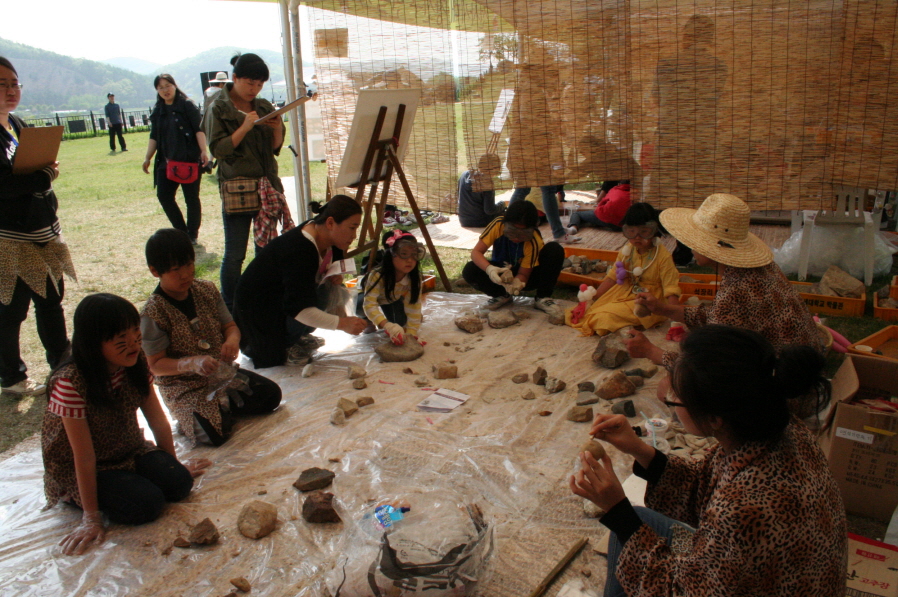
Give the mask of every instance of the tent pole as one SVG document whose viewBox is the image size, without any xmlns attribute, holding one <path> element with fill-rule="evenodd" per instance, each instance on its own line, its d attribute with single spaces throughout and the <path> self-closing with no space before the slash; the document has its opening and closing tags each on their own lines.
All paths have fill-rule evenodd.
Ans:
<svg viewBox="0 0 898 597">
<path fill-rule="evenodd" d="M 294 128 L 296 135 L 301 167 L 297 172 L 297 178 L 302 177 L 302 187 L 304 191 L 303 195 L 298 197 L 299 209 L 304 221 L 307 217 L 307 207 L 311 199 L 311 187 L 305 106 L 301 105 L 297 108 Z M 306 94 L 303 68 L 301 39 L 301 23 L 299 15 L 299 8 L 300 0 L 290 0 L 290 27 L 292 35 L 294 74 L 297 86 L 301 88 L 301 93 Z"/>
</svg>

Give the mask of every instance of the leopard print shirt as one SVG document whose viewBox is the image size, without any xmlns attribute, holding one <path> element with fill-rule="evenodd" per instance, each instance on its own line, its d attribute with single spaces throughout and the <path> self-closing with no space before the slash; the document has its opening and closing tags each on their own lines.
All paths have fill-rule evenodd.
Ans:
<svg viewBox="0 0 898 597">
<path fill-rule="evenodd" d="M 625 544 L 619 560 L 618 577 L 629 597 L 681 595 L 687 597 L 793 597 L 798 595 L 818 597 L 843 597 L 846 591 L 847 531 L 843 502 L 826 460 L 810 432 L 794 418 L 779 441 L 750 443 L 727 455 L 718 445 L 704 460 L 691 460 L 671 455 L 659 481 L 647 488 L 645 506 L 697 528 L 688 552 L 678 555 L 645 524 Z"/>
<path fill-rule="evenodd" d="M 155 445 L 146 440 L 137 420 L 136 412 L 146 400 L 124 375 L 122 384 L 112 392 L 118 406 L 114 409 L 98 407 L 87 400 L 87 411 L 86 415 L 95 454 L 97 470 L 135 470 L 135 457 L 156 449 Z M 44 414 L 41 439 L 44 468 L 44 488 L 48 509 L 60 500 L 71 501 L 81 507 L 82 503 L 78 487 L 72 449 L 61 417 L 47 409 Z M 87 396 L 86 383 L 74 363 L 57 370 L 48 385 L 48 396 L 58 379 L 69 379 L 77 392 L 83 397 Z"/>
</svg>

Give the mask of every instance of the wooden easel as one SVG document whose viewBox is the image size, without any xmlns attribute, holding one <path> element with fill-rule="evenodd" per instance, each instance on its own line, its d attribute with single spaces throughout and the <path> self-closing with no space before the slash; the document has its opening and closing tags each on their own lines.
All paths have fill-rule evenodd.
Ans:
<svg viewBox="0 0 898 597">
<path fill-rule="evenodd" d="M 427 245 L 444 287 L 446 291 L 451 292 L 452 288 L 420 212 L 395 150 L 401 133 L 406 104 L 399 104 L 392 138 L 387 140 L 379 140 L 388 109 L 381 105 L 364 159 L 360 178 L 358 184 L 352 186 L 358 189 L 355 199 L 363 206 L 363 219 L 357 247 L 346 253 L 346 257 L 350 257 L 369 250 L 368 268 L 373 265 L 373 256 L 379 248 L 383 223 L 384 211 L 388 198 L 392 176 L 395 171 Z M 380 200 L 377 201 L 378 185 L 383 181 Z M 364 200 L 365 186 L 370 184 L 368 199 Z M 372 176 L 371 164 L 375 165 Z M 372 228 L 372 217 L 375 221 Z"/>
</svg>

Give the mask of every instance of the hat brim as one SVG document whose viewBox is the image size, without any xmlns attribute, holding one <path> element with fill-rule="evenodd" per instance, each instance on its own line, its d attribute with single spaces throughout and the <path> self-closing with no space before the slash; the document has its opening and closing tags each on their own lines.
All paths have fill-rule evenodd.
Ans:
<svg viewBox="0 0 898 597">
<path fill-rule="evenodd" d="M 719 263 L 733 267 L 746 268 L 759 267 L 767 265 L 773 261 L 773 255 L 771 250 L 760 238 L 749 232 L 744 240 L 731 243 L 732 248 L 718 243 L 719 239 L 712 236 L 695 224 L 693 216 L 698 210 L 689 208 L 667 208 L 660 215 L 660 221 L 669 233 L 673 235 L 679 241 L 703 255 Z"/>
</svg>

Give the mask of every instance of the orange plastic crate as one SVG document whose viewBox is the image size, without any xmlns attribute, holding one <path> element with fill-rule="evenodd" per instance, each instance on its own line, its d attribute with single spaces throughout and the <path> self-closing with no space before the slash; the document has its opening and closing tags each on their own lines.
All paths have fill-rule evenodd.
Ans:
<svg viewBox="0 0 898 597">
<path fill-rule="evenodd" d="M 616 260 L 618 252 L 613 251 L 565 246 L 565 257 L 570 257 L 576 255 L 592 260 L 602 260 L 612 263 Z M 585 275 L 562 271 L 559 276 L 558 282 L 576 285 L 577 286 L 584 283 L 590 286 L 598 287 L 605 277 L 605 272 L 595 272 Z"/>
<path fill-rule="evenodd" d="M 891 283 L 890 288 L 890 292 L 889 294 L 891 298 L 898 300 L 898 276 L 894 276 Z"/>
<path fill-rule="evenodd" d="M 898 309 L 895 308 L 879 307 L 879 297 L 874 295 L 874 316 L 887 321 L 898 321 Z"/>
<path fill-rule="evenodd" d="M 863 315 L 866 302 L 866 293 L 856 299 L 814 294 L 802 291 L 810 288 L 813 284 L 806 282 L 791 281 L 791 284 L 796 287 L 805 303 L 811 313 L 818 314 L 838 316 L 859 316 Z"/>
<path fill-rule="evenodd" d="M 679 283 L 681 292 L 686 295 L 696 295 L 702 298 L 711 298 L 715 297 L 718 288 L 719 276 L 712 274 L 680 274 L 681 281 Z M 687 276 L 699 282 L 683 282 L 682 277 Z"/>
<path fill-rule="evenodd" d="M 857 354 L 879 358 L 884 358 L 898 361 L 898 325 L 892 325 L 885 328 L 858 342 L 851 344 L 848 348 L 849 353 Z M 860 345 L 867 346 L 883 354 L 879 354 L 862 351 L 855 349 Z"/>
<path fill-rule="evenodd" d="M 433 291 L 435 288 L 435 284 L 436 284 L 434 275 L 424 275 L 422 286 L 422 291 L 425 292 Z M 357 282 L 358 278 L 354 278 L 345 282 L 345 286 L 348 288 L 354 288 L 357 286 Z"/>
</svg>

